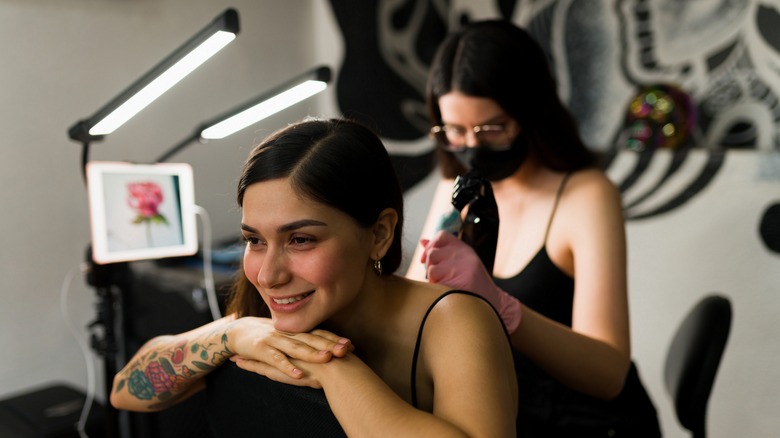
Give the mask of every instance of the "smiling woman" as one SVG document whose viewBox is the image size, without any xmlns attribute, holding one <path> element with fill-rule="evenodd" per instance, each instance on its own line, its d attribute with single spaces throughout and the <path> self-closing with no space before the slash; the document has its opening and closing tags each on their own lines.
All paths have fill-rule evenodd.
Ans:
<svg viewBox="0 0 780 438">
<path fill-rule="evenodd" d="M 472 294 L 393 275 L 401 263 L 402 193 L 389 157 L 379 138 L 368 128 L 348 120 L 305 120 L 274 133 L 250 153 L 239 181 L 238 202 L 242 209 L 241 230 L 246 243 L 242 272 L 228 304 L 228 316 L 187 333 L 157 338 L 145 345 L 115 377 L 111 401 L 117 408 L 144 411 L 164 409 L 206 387 L 212 433 L 216 436 L 246 436 L 259 433 L 271 436 L 408 436 L 412 435 L 514 437 L 517 393 L 511 349 L 499 316 L 485 300 Z"/>
<path fill-rule="evenodd" d="M 243 266 L 247 278 L 274 315 L 275 328 L 288 332 L 306 332 L 351 303 L 366 281 L 365 274 L 371 274 L 367 266 L 370 260 L 381 260 L 399 216 L 393 208 L 385 210 L 373 228 L 364 228 L 346 214 L 318 203 L 308 202 L 294 191 L 287 179 L 276 179 L 253 184 L 246 190 L 243 208 L 243 228 L 247 246 Z M 341 254 L 350 254 L 355 256 L 347 258 Z M 258 294 L 250 290 L 253 297 Z"/>
</svg>

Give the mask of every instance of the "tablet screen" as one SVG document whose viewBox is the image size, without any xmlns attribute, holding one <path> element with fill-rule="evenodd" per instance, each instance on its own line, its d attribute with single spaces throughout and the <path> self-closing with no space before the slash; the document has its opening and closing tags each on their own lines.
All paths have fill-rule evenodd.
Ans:
<svg viewBox="0 0 780 438">
<path fill-rule="evenodd" d="M 135 164 L 123 162 L 106 162 L 94 161 L 87 164 L 87 186 L 90 213 L 93 259 L 99 264 L 190 255 L 196 254 L 198 248 L 192 167 L 185 163 Z"/>
</svg>

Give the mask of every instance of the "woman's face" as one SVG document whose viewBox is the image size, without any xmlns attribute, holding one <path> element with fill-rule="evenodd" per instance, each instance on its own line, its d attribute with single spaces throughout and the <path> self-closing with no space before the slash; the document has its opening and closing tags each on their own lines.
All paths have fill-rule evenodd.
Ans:
<svg viewBox="0 0 780 438">
<path fill-rule="evenodd" d="M 247 188 L 243 198 L 242 221 L 242 233 L 247 242 L 244 255 L 244 272 L 269 307 L 276 329 L 289 332 L 307 332 L 348 306 L 361 292 L 366 276 L 370 272 L 371 232 L 361 227 L 350 217 L 337 209 L 297 196 L 285 178 L 252 184 Z"/>
<path fill-rule="evenodd" d="M 442 130 L 448 134 L 444 138 L 448 145 L 444 147 L 454 154 L 467 170 L 475 169 L 490 181 L 497 181 L 507 178 L 518 170 L 527 157 L 528 149 L 525 143 L 519 136 L 521 128 L 517 122 L 498 105 L 493 99 L 469 96 L 457 91 L 453 91 L 440 97 L 438 101 L 442 120 Z"/>
</svg>

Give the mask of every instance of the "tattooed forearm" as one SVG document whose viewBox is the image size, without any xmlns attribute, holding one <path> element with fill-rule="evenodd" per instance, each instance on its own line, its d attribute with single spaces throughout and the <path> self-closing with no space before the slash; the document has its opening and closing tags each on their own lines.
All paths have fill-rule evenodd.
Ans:
<svg viewBox="0 0 780 438">
<path fill-rule="evenodd" d="M 223 363 L 233 354 L 227 344 L 229 328 L 222 327 L 220 333 L 215 331 L 175 344 L 169 342 L 173 339 L 164 337 L 158 338 L 143 346 L 132 361 L 121 370 L 114 382 L 116 394 L 126 389 L 135 399 L 150 402 L 149 409 L 160 409 L 173 405 L 182 397 L 186 395 L 197 380 Z"/>
</svg>

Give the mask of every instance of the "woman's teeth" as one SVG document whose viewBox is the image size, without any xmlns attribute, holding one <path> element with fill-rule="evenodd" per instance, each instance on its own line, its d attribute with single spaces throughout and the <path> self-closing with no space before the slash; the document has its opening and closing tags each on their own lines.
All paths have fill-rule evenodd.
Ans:
<svg viewBox="0 0 780 438">
<path fill-rule="evenodd" d="M 279 299 L 275 298 L 272 298 L 275 303 L 280 304 L 290 304 L 301 300 L 305 298 L 311 294 L 311 292 L 307 293 L 293 297 Z"/>
</svg>

